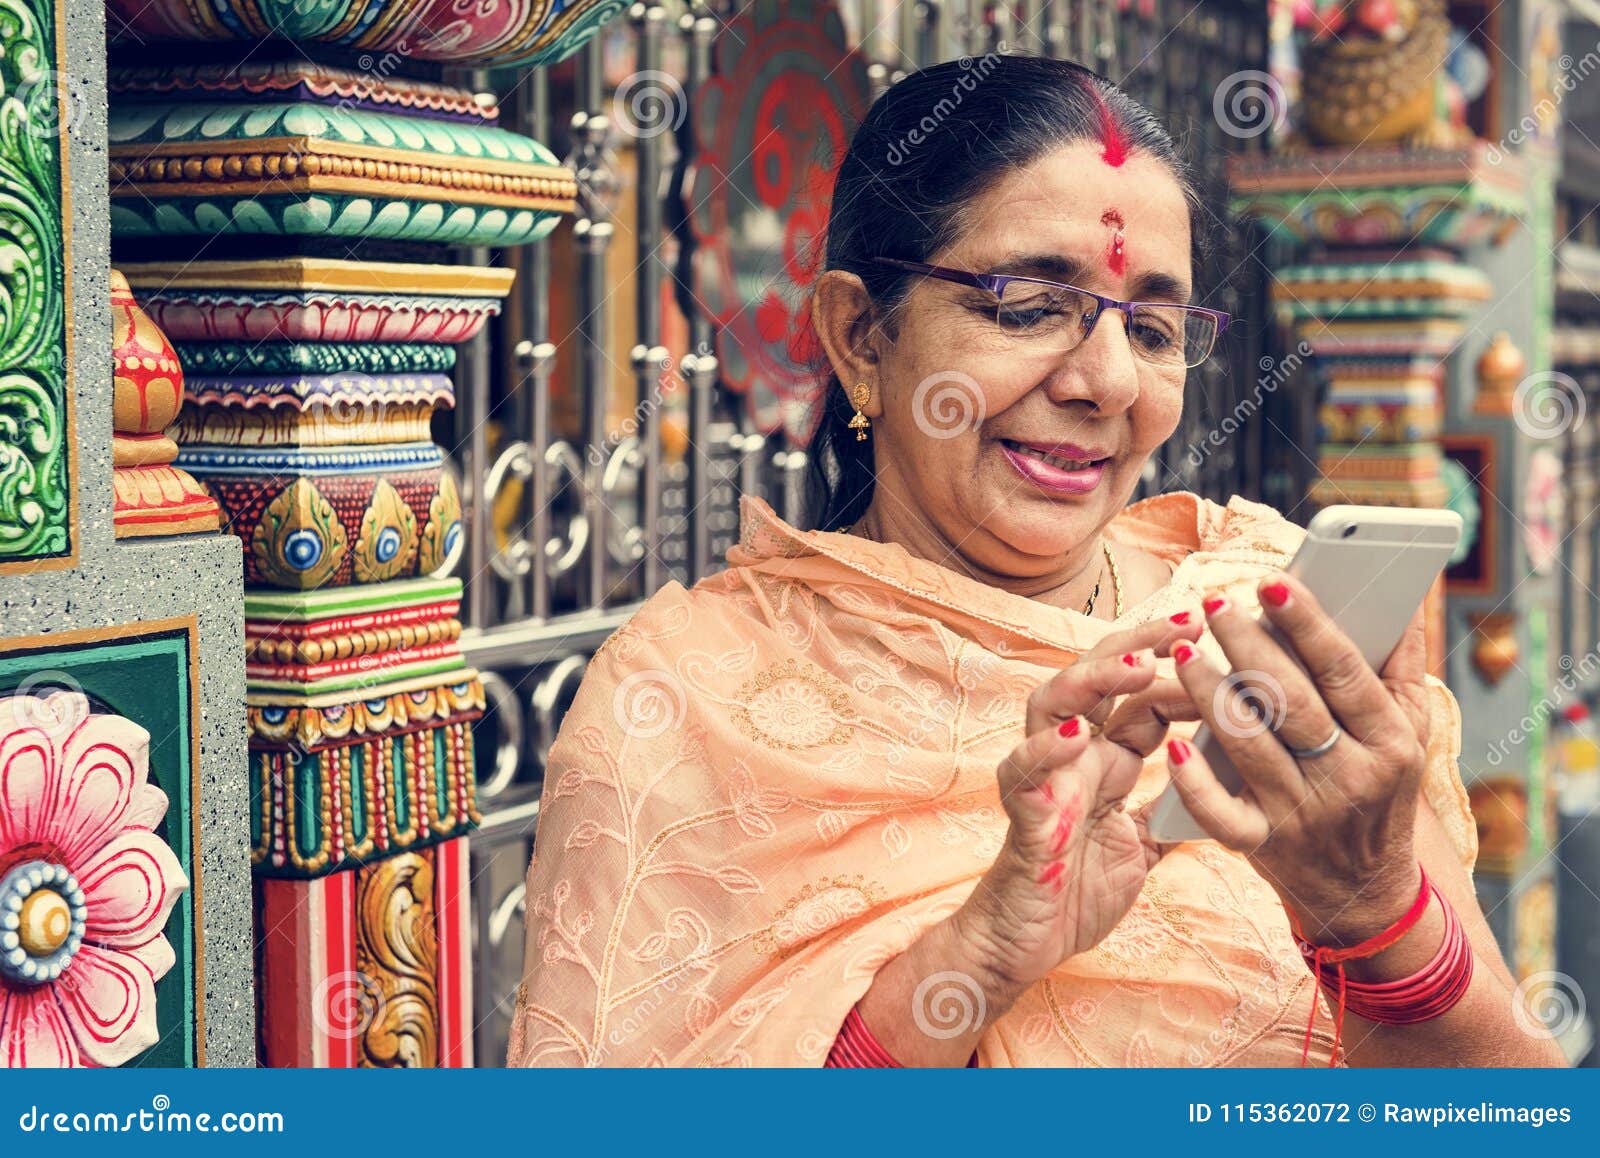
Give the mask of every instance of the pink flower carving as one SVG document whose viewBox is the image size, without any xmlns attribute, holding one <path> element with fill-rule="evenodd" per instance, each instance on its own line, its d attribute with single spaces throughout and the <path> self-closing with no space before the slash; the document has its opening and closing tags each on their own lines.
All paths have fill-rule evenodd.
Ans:
<svg viewBox="0 0 1600 1158">
<path fill-rule="evenodd" d="M 92 714 L 83 694 L 57 691 L 43 697 L 20 695 L 0 699 L 0 1066 L 114 1066 L 125 1062 L 158 1040 L 154 983 L 170 969 L 176 957 L 162 931 L 172 907 L 189 882 L 171 848 L 153 832 L 167 811 L 167 796 L 148 780 L 149 732 L 117 715 Z"/>
</svg>

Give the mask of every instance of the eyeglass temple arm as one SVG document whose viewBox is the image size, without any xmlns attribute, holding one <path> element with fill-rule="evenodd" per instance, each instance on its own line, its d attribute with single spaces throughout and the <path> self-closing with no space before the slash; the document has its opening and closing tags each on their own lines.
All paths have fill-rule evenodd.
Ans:
<svg viewBox="0 0 1600 1158">
<path fill-rule="evenodd" d="M 936 266 L 886 257 L 880 257 L 873 259 L 879 263 L 929 277 L 965 285 L 989 288 L 986 284 L 988 276 L 964 271 L 951 270 Z"/>
</svg>

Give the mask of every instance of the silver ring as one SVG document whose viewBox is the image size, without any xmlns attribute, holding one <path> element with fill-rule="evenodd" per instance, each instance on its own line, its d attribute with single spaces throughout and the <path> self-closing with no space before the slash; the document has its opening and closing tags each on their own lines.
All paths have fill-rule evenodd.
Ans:
<svg viewBox="0 0 1600 1158">
<path fill-rule="evenodd" d="M 1339 725 L 1335 724 L 1332 734 L 1324 741 L 1313 748 L 1303 749 L 1298 749 L 1285 744 L 1287 751 L 1298 760 L 1309 760 L 1323 755 L 1332 749 L 1344 733 Z"/>
</svg>

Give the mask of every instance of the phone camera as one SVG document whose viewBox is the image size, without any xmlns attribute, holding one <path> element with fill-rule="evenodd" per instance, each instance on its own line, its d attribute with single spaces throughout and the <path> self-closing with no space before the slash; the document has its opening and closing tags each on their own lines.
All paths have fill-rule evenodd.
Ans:
<svg viewBox="0 0 1600 1158">
<path fill-rule="evenodd" d="M 1352 524 L 1346 526 L 1342 532 L 1342 537 L 1347 539 L 1355 535 L 1358 529 L 1358 525 Z"/>
</svg>

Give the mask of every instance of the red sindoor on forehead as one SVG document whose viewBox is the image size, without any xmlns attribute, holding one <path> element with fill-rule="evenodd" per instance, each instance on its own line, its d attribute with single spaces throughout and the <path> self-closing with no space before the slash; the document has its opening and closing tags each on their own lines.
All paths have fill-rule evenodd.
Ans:
<svg viewBox="0 0 1600 1158">
<path fill-rule="evenodd" d="M 1115 119 L 1098 88 L 1091 79 L 1085 78 L 1083 82 L 1096 108 L 1099 136 L 1102 146 L 1102 159 L 1111 167 L 1119 167 L 1126 161 L 1129 151 L 1129 144 L 1125 134 Z"/>
</svg>

